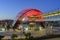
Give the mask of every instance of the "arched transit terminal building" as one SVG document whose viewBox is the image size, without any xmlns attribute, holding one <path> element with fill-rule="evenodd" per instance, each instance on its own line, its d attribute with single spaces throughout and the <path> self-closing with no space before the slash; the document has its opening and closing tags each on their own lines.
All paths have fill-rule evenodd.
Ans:
<svg viewBox="0 0 60 40">
<path fill-rule="evenodd" d="M 19 30 L 20 27 L 24 27 L 24 28 L 28 27 L 30 29 L 34 29 L 34 30 L 38 29 L 39 31 L 42 27 L 43 29 L 46 28 L 53 26 L 56 27 L 54 26 L 58 27 L 57 26 L 59 27 L 60 26 L 59 22 L 60 24 L 60 11 L 56 11 L 45 14 L 44 15 L 41 11 L 34 9 L 27 9 L 21 12 L 17 15 L 17 20 L 14 26 L 14 28 L 18 28 Z M 22 14 L 22 15 L 21 16 L 21 14 Z"/>
<path fill-rule="evenodd" d="M 14 29 L 24 29 L 24 28 L 28 28 L 29 30 L 41 30 L 41 29 L 49 28 L 50 29 L 53 26 L 54 27 L 56 26 L 56 27 L 60 27 L 60 11 L 54 11 L 54 12 L 50 12 L 50 13 L 45 14 L 39 10 L 36 9 L 26 9 L 18 13 L 18 15 L 16 16 L 15 20 L 11 21 L 10 20 L 7 22 L 6 20 L 4 24 L 6 24 L 7 23 L 6 28 L 9 28 L 9 26 L 12 28 L 14 28 Z M 3 24 L 1 21 L 1 26 Z M 3 28 L 4 28 L 4 25 Z M 14 22 L 12 23 L 12 22 Z M 10 25 L 10 24 L 12 24 Z M 8 24 L 9 24 L 9 25 Z M 12 25 L 13 24 L 13 25 Z"/>
<path fill-rule="evenodd" d="M 43 13 L 41 11 L 34 9 L 26 9 L 28 10 L 24 10 L 24 11 L 19 13 L 17 16 L 16 18 L 17 18 L 16 24 L 15 24 L 14 28 L 19 28 L 21 26 L 24 27 L 35 28 L 39 28 L 39 26 L 45 27 L 44 26 L 43 23 L 40 22 L 43 20 L 44 20 Z M 21 17 L 19 14 L 22 14 Z M 17 27 L 18 25 L 19 27 Z M 41 24 L 41 25 L 40 25 L 40 24 Z"/>
</svg>

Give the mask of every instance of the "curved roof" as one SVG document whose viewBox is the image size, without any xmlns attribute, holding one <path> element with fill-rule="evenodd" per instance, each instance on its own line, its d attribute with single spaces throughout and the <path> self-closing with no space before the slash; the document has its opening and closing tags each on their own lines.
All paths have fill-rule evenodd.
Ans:
<svg viewBox="0 0 60 40">
<path fill-rule="evenodd" d="M 17 16 L 18 21 L 24 19 L 22 18 L 26 17 L 30 20 L 31 20 L 33 19 L 28 17 L 33 16 L 39 16 L 43 14 L 42 12 L 36 9 L 28 9 L 24 10 L 20 12 L 19 13 Z M 42 18 L 38 18 L 34 19 L 35 21 L 38 20 L 42 20 L 44 18 L 40 17 Z"/>
<path fill-rule="evenodd" d="M 16 17 L 17 18 L 21 17 L 22 16 L 26 13 L 33 10 L 38 12 L 42 13 L 42 12 L 36 9 L 24 9 L 26 10 L 22 10 L 21 13 L 20 11 Z"/>
</svg>

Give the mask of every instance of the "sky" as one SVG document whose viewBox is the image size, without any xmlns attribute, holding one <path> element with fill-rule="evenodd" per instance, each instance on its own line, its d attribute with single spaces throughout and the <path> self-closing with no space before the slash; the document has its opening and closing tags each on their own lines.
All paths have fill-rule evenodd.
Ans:
<svg viewBox="0 0 60 40">
<path fill-rule="evenodd" d="M 37 9 L 43 12 L 44 14 L 50 12 L 57 10 L 58 10 L 58 7 L 60 10 L 60 0 L 0 0 L 0 20 L 3 19 L 15 19 L 19 12 L 25 9 L 30 9 L 28 8 Z"/>
</svg>

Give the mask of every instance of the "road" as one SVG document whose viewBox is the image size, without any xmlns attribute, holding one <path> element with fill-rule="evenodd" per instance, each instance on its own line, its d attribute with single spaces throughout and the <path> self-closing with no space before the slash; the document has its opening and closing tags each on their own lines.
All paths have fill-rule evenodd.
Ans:
<svg viewBox="0 0 60 40">
<path fill-rule="evenodd" d="M 46 36 L 48 37 L 41 38 L 41 36 L 44 36 L 45 35 L 45 31 L 44 30 L 42 31 L 31 31 L 31 36 L 36 37 L 40 37 L 40 38 L 37 39 L 48 40 L 59 40 L 60 39 L 60 35 L 56 36 L 50 36 L 52 37 Z M 9 37 L 10 40 L 11 38 L 12 33 L 13 34 L 17 34 L 18 36 L 18 38 L 25 38 L 25 37 L 22 31 L 17 32 L 17 31 L 8 32 L 10 31 L 6 32 L 0 32 L 0 35 L 5 36 L 7 37 L 4 37 L 5 39 Z"/>
<path fill-rule="evenodd" d="M 25 38 L 25 34 L 24 36 L 23 31 L 11 31 L 13 32 L 8 31 L 6 32 L 0 32 L 0 36 L 1 35 L 6 37 L 4 37 L 5 39 L 9 37 L 10 40 L 12 35 L 12 34 L 16 34 L 18 37 L 19 38 Z M 43 35 L 44 35 L 43 31 L 31 31 L 31 36 L 35 37 L 39 37 Z"/>
<path fill-rule="evenodd" d="M 60 36 L 59 38 L 57 38 L 45 39 L 46 40 L 60 40 Z"/>
</svg>

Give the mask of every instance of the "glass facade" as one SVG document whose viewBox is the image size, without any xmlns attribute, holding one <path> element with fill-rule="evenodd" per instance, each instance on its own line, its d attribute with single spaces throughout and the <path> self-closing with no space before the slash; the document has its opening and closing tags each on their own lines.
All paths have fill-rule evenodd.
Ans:
<svg viewBox="0 0 60 40">
<path fill-rule="evenodd" d="M 57 15 L 53 16 L 49 16 L 44 19 L 60 19 L 60 15 Z"/>
</svg>

